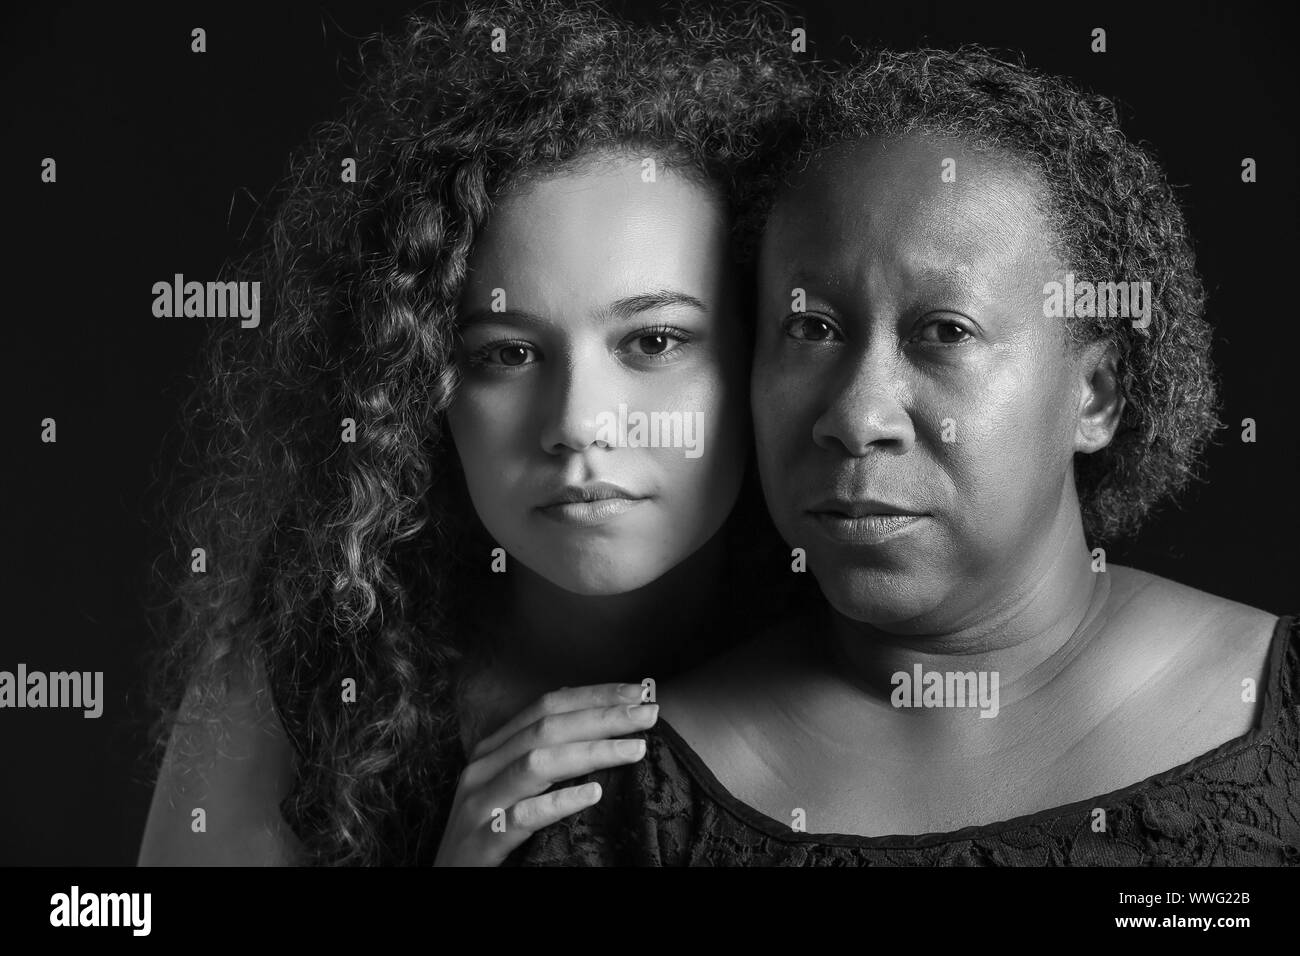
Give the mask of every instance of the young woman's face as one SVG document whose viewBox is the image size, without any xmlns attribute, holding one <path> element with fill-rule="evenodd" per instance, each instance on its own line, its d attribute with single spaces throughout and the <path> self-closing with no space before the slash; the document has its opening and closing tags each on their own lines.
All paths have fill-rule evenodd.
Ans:
<svg viewBox="0 0 1300 956">
<path fill-rule="evenodd" d="M 449 424 L 476 511 L 488 531 L 513 559 L 567 591 L 589 595 L 619 594 L 647 585 L 692 554 L 718 531 L 737 498 L 743 472 L 748 429 L 746 348 L 732 292 L 725 207 L 718 192 L 680 173 L 660 169 L 651 178 L 638 155 L 599 154 L 575 170 L 524 183 L 500 200 L 473 251 L 461 305 L 460 387 L 449 413 Z"/>
<path fill-rule="evenodd" d="M 809 563 L 830 602 L 849 618 L 904 629 L 961 625 L 1006 597 L 1046 559 L 1073 501 L 1072 468 L 1080 410 L 1079 367 L 1065 343 L 1063 320 L 1044 316 L 1044 285 L 1061 277 L 1034 185 L 1007 163 L 942 140 L 912 138 L 839 147 L 778 202 L 764 237 L 752 399 L 760 474 L 770 510 L 788 544 L 806 548 Z M 956 181 L 943 177 L 946 159 L 955 159 Z M 794 308 L 796 288 L 804 290 L 804 312 Z"/>
</svg>

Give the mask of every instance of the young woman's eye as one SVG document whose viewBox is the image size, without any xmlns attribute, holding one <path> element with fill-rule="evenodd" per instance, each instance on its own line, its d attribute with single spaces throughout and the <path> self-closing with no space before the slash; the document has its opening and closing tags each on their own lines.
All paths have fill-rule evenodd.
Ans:
<svg viewBox="0 0 1300 956">
<path fill-rule="evenodd" d="M 928 323 L 922 327 L 916 338 L 921 341 L 932 344 L 949 345 L 960 344 L 972 336 L 961 324 L 948 320 L 937 320 Z"/>
<path fill-rule="evenodd" d="M 527 343 L 521 342 L 496 342 L 477 349 L 470 355 L 471 365 L 512 368 L 535 363 L 539 357 L 536 349 Z"/>
<path fill-rule="evenodd" d="M 838 331 L 829 321 L 817 315 L 808 313 L 797 313 L 790 316 L 785 320 L 784 327 L 786 334 L 790 337 L 801 341 L 818 342 L 836 341 L 840 339 Z"/>
<path fill-rule="evenodd" d="M 663 360 L 681 350 L 690 340 L 691 336 L 683 330 L 669 327 L 659 327 L 639 331 L 625 341 L 623 350 L 638 359 Z"/>
</svg>

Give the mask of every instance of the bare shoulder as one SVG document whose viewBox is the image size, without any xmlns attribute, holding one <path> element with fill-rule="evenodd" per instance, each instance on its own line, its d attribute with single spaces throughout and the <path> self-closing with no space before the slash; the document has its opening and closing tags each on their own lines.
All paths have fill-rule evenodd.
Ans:
<svg viewBox="0 0 1300 956">
<path fill-rule="evenodd" d="M 1279 620 L 1276 614 L 1136 569 L 1112 565 L 1109 573 L 1113 574 L 1112 603 L 1122 607 L 1121 613 L 1130 619 L 1146 622 L 1162 622 L 1162 630 L 1177 631 L 1191 638 L 1189 649 L 1202 645 L 1221 654 L 1239 652 L 1248 655 L 1266 653 Z"/>
<path fill-rule="evenodd" d="M 725 765 L 747 734 L 755 715 L 770 709 L 772 688 L 782 682 L 772 679 L 778 675 L 788 676 L 801 660 L 799 649 L 806 622 L 798 618 L 788 618 L 774 623 L 754 638 L 665 683 L 659 690 L 660 715 L 710 766 Z"/>
<path fill-rule="evenodd" d="M 1242 680 L 1251 679 L 1261 688 L 1267 677 L 1268 660 L 1279 618 L 1272 613 L 1136 569 L 1112 566 L 1112 604 L 1116 607 L 1114 625 L 1126 634 L 1142 634 L 1144 645 L 1167 648 L 1170 679 L 1185 680 L 1186 675 L 1201 675 L 1198 684 L 1231 710 L 1241 697 Z"/>
<path fill-rule="evenodd" d="M 291 787 L 295 768 L 292 748 L 274 709 L 263 671 L 255 667 L 252 672 L 232 677 L 224 694 L 205 701 L 205 690 L 196 684 L 190 687 L 160 768 L 139 854 L 139 865 L 283 865 L 293 863 L 300 846 L 280 815 L 279 804 Z"/>
</svg>

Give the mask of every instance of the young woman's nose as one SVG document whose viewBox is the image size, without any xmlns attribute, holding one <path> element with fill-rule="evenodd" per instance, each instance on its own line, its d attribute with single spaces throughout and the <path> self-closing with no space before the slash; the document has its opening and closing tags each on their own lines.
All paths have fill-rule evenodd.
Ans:
<svg viewBox="0 0 1300 956">
<path fill-rule="evenodd" d="M 544 394 L 538 399 L 544 403 L 540 438 L 543 450 L 550 454 L 558 454 L 565 450 L 584 451 L 593 444 L 608 445 L 600 425 L 610 416 L 616 416 L 622 395 L 612 362 L 594 348 L 582 352 L 572 352 L 550 368 L 551 376 Z"/>
</svg>

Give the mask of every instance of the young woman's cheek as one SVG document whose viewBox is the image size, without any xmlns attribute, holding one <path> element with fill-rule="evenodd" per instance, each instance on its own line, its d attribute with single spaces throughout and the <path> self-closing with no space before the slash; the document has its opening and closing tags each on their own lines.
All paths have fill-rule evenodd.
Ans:
<svg viewBox="0 0 1300 956">
<path fill-rule="evenodd" d="M 674 520 L 680 522 L 677 533 L 696 547 L 713 534 L 734 505 L 743 476 L 750 434 L 744 378 L 718 361 L 696 361 L 681 370 L 681 374 L 665 375 L 640 394 L 649 409 L 680 417 L 681 427 L 676 433 L 674 447 L 643 449 L 651 456 L 645 463 L 656 470 Z M 745 363 L 733 363 L 743 372 Z"/>
<path fill-rule="evenodd" d="M 489 515 L 508 512 L 526 475 L 530 449 L 528 443 L 530 428 L 527 411 L 535 406 L 528 399 L 528 384 L 520 381 L 485 381 L 466 377 L 448 414 L 447 419 L 471 496 L 486 521 Z"/>
</svg>

